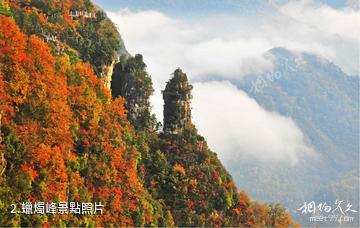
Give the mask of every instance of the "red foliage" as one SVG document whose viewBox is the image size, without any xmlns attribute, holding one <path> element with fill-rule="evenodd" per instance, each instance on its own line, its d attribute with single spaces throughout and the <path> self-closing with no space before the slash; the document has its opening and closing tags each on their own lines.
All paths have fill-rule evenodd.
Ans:
<svg viewBox="0 0 360 228">
<path fill-rule="evenodd" d="M 51 227 L 51 223 L 48 221 L 47 221 L 43 223 L 42 226 L 44 228 L 46 228 Z"/>
<path fill-rule="evenodd" d="M 13 19 L 0 15 L 0 91 L 2 95 L 0 99 L 0 110 L 3 114 L 4 123 L 11 127 L 19 139 L 26 147 L 26 155 L 23 159 L 24 164 L 19 171 L 29 173 L 32 178 L 34 199 L 51 202 L 58 200 L 86 200 L 90 202 L 102 202 L 105 206 L 104 215 L 94 218 L 98 225 L 121 225 L 125 226 L 134 225 L 131 216 L 139 207 L 139 200 L 145 191 L 138 177 L 137 162 L 138 152 L 126 144 L 125 138 L 134 134 L 128 122 L 123 99 L 111 100 L 110 91 L 105 88 L 101 80 L 96 77 L 90 65 L 83 63 L 71 64 L 68 56 L 52 57 L 49 46 L 36 36 L 26 37 L 16 25 Z M 78 142 L 79 138 L 85 147 L 92 148 L 84 156 L 74 147 Z M 81 161 L 86 161 L 86 176 L 82 176 L 77 165 Z M 146 217 L 151 220 L 151 215 Z M 45 227 L 50 224 L 44 223 Z"/>
<path fill-rule="evenodd" d="M 66 168 L 64 159 L 61 152 L 60 148 L 56 147 L 52 148 L 41 143 L 37 149 L 32 152 L 32 162 L 36 168 L 42 172 L 41 181 L 42 179 L 44 189 L 42 189 L 41 194 L 41 198 L 50 202 L 56 198 L 62 199 L 62 200 L 66 199 L 66 195 L 68 176 Z"/>
<path fill-rule="evenodd" d="M 213 177 L 216 181 L 218 179 L 219 175 L 219 174 L 217 170 L 214 170 L 213 175 Z"/>
<path fill-rule="evenodd" d="M 187 205 L 189 209 L 189 210 L 193 210 L 195 206 L 195 202 L 191 200 L 188 200 Z"/>
<path fill-rule="evenodd" d="M 243 200 L 239 200 L 239 205 L 242 206 L 246 206 L 246 202 Z"/>
<path fill-rule="evenodd" d="M 29 173 L 33 180 L 39 176 L 38 172 L 36 172 L 33 168 L 26 165 L 24 165 L 19 168 L 20 171 Z"/>
<path fill-rule="evenodd" d="M 238 217 L 240 217 L 242 213 L 241 212 L 238 208 L 234 208 L 233 211 L 237 216 Z"/>
</svg>

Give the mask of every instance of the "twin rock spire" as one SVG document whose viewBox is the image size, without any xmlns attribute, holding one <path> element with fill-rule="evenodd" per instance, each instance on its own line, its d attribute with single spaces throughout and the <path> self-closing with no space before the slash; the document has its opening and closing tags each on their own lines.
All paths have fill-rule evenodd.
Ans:
<svg viewBox="0 0 360 228">
<path fill-rule="evenodd" d="M 146 66 L 141 55 L 137 54 L 135 57 L 131 57 L 122 58 L 116 66 L 112 77 L 111 88 L 113 97 L 115 98 L 119 96 L 124 97 L 127 103 L 125 105 L 128 111 L 128 118 L 137 129 L 147 128 L 151 128 L 155 121 L 155 117 L 150 112 L 150 103 L 149 99 L 153 92 L 153 90 L 151 78 L 146 71 Z M 164 108 L 163 112 L 164 116 L 163 123 L 163 130 L 165 134 L 171 134 L 175 135 L 181 133 L 185 129 L 192 129 L 190 101 L 192 97 L 191 92 L 193 87 L 189 84 L 187 76 L 182 70 L 178 68 L 175 71 L 172 78 L 168 81 L 164 91 L 163 89 Z"/>
</svg>

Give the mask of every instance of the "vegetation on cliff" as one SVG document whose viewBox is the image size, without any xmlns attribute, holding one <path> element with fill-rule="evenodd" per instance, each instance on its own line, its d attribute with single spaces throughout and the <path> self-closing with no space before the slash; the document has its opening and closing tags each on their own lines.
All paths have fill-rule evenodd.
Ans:
<svg viewBox="0 0 360 228">
<path fill-rule="evenodd" d="M 119 35 L 110 20 L 89 1 L 44 0 L 22 1 L 8 1 L 0 0 L 0 158 L 0 226 L 183 226 L 289 226 L 294 224 L 289 215 L 278 204 L 270 206 L 252 201 L 244 192 L 238 192 L 232 179 L 213 152 L 207 147 L 205 139 L 199 135 L 191 122 L 191 112 L 190 107 L 191 87 L 184 72 L 177 68 L 164 91 L 164 131 L 160 133 L 156 120 L 151 114 L 149 98 L 153 91 L 151 78 L 147 73 L 141 56 L 122 58 L 115 68 L 111 92 L 104 85 L 101 69 L 115 59 L 121 44 Z M 34 208 L 31 215 L 20 213 L 10 213 L 15 203 L 20 211 L 23 202 L 52 202 L 56 205 L 63 202 L 101 202 L 104 206 L 102 215 L 81 214 L 37 213 Z"/>
</svg>

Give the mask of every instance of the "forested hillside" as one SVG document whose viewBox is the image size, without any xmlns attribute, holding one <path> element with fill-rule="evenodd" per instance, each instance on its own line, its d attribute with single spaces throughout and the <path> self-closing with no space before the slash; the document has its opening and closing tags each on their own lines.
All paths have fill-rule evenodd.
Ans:
<svg viewBox="0 0 360 228">
<path fill-rule="evenodd" d="M 179 69 L 175 70 L 164 91 L 164 128 L 151 113 L 149 98 L 153 91 L 151 79 L 141 55 L 131 56 L 127 54 L 120 57 L 125 48 L 115 27 L 105 14 L 88 0 L 81 1 L 59 0 L 34 0 L 22 1 L 0 0 L 0 208 L 0 226 L 211 226 L 291 226 L 295 224 L 284 208 L 277 204 L 268 205 L 252 201 L 244 192 L 238 192 L 232 179 L 213 152 L 207 147 L 206 140 L 197 133 L 196 127 L 192 124 L 190 104 L 192 87 L 189 83 L 186 74 Z M 78 209 L 80 214 L 68 210 L 60 212 L 60 208 L 72 202 L 103 204 L 102 211 Z M 41 202 L 51 206 L 55 210 L 38 211 Z"/>
</svg>

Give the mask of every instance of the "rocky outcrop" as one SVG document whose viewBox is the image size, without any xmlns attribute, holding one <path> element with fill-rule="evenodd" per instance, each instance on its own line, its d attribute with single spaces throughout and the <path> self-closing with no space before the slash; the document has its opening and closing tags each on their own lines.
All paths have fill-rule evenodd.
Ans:
<svg viewBox="0 0 360 228">
<path fill-rule="evenodd" d="M 191 92 L 193 86 L 188 83 L 187 74 L 183 73 L 181 69 L 176 69 L 171 80 L 168 82 L 164 91 L 163 90 L 164 108 L 164 125 L 163 127 L 164 133 L 172 134 L 176 134 L 181 133 L 184 129 L 192 127 L 190 101 L 192 97 Z"/>
<path fill-rule="evenodd" d="M 152 123 L 154 118 L 152 116 L 150 112 L 150 97 L 153 93 L 152 82 L 150 75 L 146 71 L 146 65 L 143 61 L 142 55 L 138 54 L 134 57 L 128 56 L 122 56 L 119 63 L 115 65 L 114 73 L 113 73 L 111 85 L 111 90 L 113 98 L 120 97 L 118 96 L 125 98 L 126 102 L 126 108 L 128 111 L 128 118 L 133 125 L 137 129 L 144 129 L 151 128 Z"/>
<path fill-rule="evenodd" d="M 122 58 L 122 64 L 129 58 L 131 57 L 126 48 L 123 40 L 121 36 L 119 36 L 120 42 L 120 47 L 117 53 L 116 58 L 114 58 L 111 64 L 106 66 L 106 65 L 102 67 L 102 77 L 104 81 L 104 84 L 106 88 L 111 89 L 111 84 L 114 71 L 117 63 L 119 63 Z"/>
<path fill-rule="evenodd" d="M 102 73 L 101 77 L 103 78 L 104 84 L 106 88 L 111 89 L 111 85 L 112 77 L 115 65 L 118 61 L 117 59 L 114 59 L 111 64 L 112 65 L 104 66 L 102 68 Z"/>
</svg>

